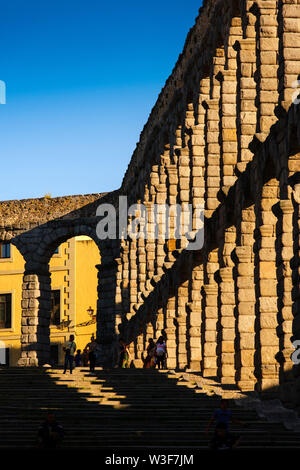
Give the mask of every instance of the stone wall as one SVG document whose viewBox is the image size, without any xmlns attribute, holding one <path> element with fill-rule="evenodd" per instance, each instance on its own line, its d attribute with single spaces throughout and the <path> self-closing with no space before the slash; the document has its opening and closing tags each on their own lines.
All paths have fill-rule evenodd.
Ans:
<svg viewBox="0 0 300 470">
<path fill-rule="evenodd" d="M 95 211 L 93 203 L 106 196 L 106 193 L 99 194 L 77 195 L 52 198 L 48 196 L 36 199 L 12 200 L 0 202 L 0 233 L 4 233 L 12 230 L 15 232 L 19 230 L 23 231 L 50 221 L 60 219 L 72 219 L 80 217 L 95 216 Z"/>
</svg>

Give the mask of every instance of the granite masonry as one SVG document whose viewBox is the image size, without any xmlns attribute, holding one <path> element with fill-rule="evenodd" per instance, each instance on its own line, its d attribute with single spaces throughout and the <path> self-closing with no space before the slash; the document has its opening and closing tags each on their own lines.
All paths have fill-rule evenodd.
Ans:
<svg viewBox="0 0 300 470">
<path fill-rule="evenodd" d="M 114 193 L 41 200 L 1 202 L 0 207 L 0 231 L 2 239 L 9 239 L 22 253 L 26 262 L 23 287 L 22 354 L 20 365 L 39 365 L 47 361 L 49 353 L 49 310 L 50 292 L 49 259 L 58 244 L 75 235 L 88 235 L 96 241 L 101 254 L 98 294 L 98 339 L 102 348 L 104 366 L 114 366 L 118 338 L 121 334 L 131 345 L 132 358 L 137 366 L 141 365 L 141 355 L 149 338 L 157 338 L 163 328 L 166 332 L 168 348 L 168 367 L 200 371 L 204 377 L 217 376 L 223 384 L 236 383 L 241 390 L 276 391 L 283 400 L 295 406 L 300 405 L 300 368 L 291 361 L 294 340 L 300 339 L 299 243 L 300 161 L 300 106 L 297 99 L 300 74 L 300 0 L 206 0 L 187 38 L 185 46 L 171 75 L 161 93 L 142 132 L 120 189 Z M 99 240 L 96 234 L 97 222 L 96 209 L 100 203 L 111 203 L 118 209 L 118 195 L 127 196 L 129 205 L 143 203 L 147 208 L 154 204 L 205 205 L 204 246 L 198 250 L 188 250 L 188 237 L 166 239 L 122 238 Z M 147 223 L 149 232 L 153 229 L 154 221 L 150 218 Z M 193 220 L 193 231 L 198 221 Z"/>
</svg>

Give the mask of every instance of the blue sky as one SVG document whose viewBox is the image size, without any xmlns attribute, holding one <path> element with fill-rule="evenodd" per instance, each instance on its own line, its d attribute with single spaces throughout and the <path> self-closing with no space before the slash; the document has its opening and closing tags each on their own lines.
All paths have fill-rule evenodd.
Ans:
<svg viewBox="0 0 300 470">
<path fill-rule="evenodd" d="M 54 196 L 110 191 L 119 187 L 141 131 L 161 89 L 170 74 L 183 47 L 186 36 L 197 15 L 202 0 L 190 0 L 184 3 L 180 0 L 124 1 L 105 2 L 101 0 L 7 0 L 1 4 L 1 17 L 0 38 L 1 44 L 0 67 L 0 79 L 5 81 L 7 89 L 7 104 L 0 106 L 0 130 L 1 170 L 0 200 L 41 197 L 48 193 Z"/>
</svg>

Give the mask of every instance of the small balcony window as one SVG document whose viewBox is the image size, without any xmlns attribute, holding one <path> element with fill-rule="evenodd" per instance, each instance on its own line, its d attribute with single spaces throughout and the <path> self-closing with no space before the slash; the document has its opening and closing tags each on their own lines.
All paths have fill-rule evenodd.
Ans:
<svg viewBox="0 0 300 470">
<path fill-rule="evenodd" d="M 12 315 L 11 309 L 12 303 L 11 299 L 12 295 L 10 294 L 0 294 L 0 329 L 7 329 L 12 327 L 11 321 Z"/>
</svg>

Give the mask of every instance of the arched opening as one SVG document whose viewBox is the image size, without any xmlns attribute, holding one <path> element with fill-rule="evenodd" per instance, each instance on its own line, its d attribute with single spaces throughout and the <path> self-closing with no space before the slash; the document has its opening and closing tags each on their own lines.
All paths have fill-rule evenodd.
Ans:
<svg viewBox="0 0 300 470">
<path fill-rule="evenodd" d="M 44 233 L 39 233 L 40 241 L 36 250 L 31 250 L 30 236 L 20 241 L 25 252 L 26 261 L 22 287 L 22 299 L 21 356 L 17 364 L 21 366 L 41 366 L 52 361 L 54 365 L 62 362 L 62 352 L 63 344 L 70 335 L 75 333 L 75 328 L 84 328 L 84 334 L 80 342 L 80 347 L 91 332 L 87 328 L 94 324 L 92 332 L 96 331 L 99 303 L 98 292 L 100 291 L 98 270 L 100 266 L 100 251 L 97 238 L 92 227 L 88 225 L 67 224 L 63 223 L 58 231 L 56 225 L 46 227 Z M 84 282 L 77 280 L 81 278 Z"/>
<path fill-rule="evenodd" d="M 62 365 L 64 360 L 63 346 L 72 333 L 75 337 L 77 348 L 82 354 L 92 335 L 96 336 L 97 323 L 96 319 L 98 299 L 98 270 L 96 266 L 100 264 L 100 255 L 99 248 L 90 237 L 83 235 L 78 235 L 67 240 L 58 245 L 49 262 L 49 267 L 51 278 L 50 307 L 50 364 L 55 365 Z M 81 364 L 85 363 L 83 356 Z"/>
</svg>

